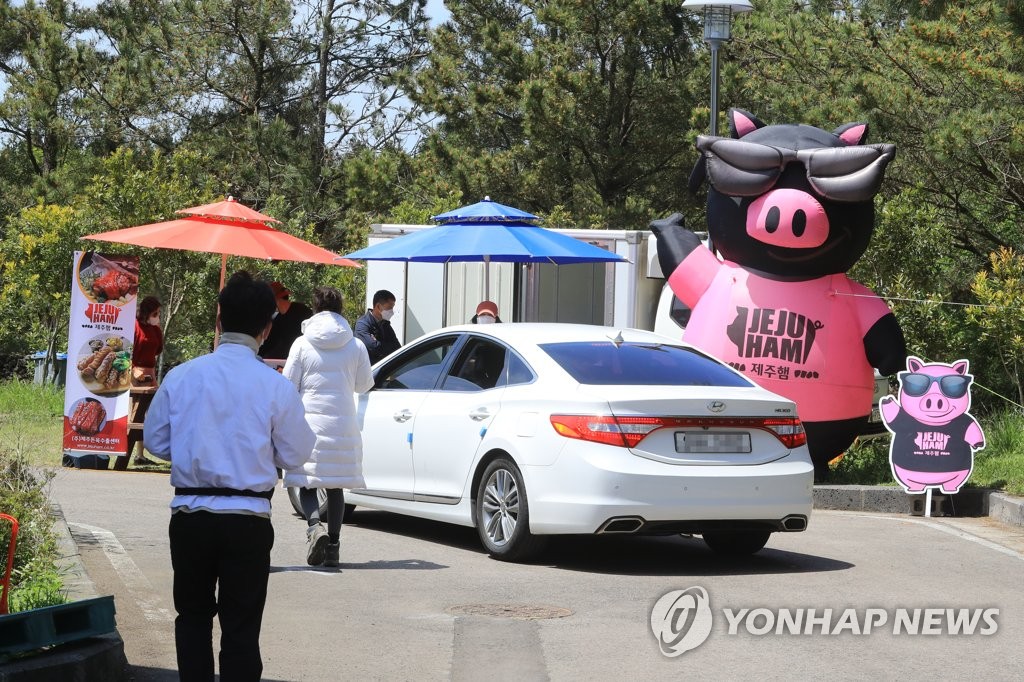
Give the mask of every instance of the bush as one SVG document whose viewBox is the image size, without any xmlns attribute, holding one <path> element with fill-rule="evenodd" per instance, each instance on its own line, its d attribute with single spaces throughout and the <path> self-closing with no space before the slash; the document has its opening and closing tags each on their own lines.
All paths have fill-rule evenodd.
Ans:
<svg viewBox="0 0 1024 682">
<path fill-rule="evenodd" d="M 4 353 L 0 351 L 0 380 L 14 379 L 27 380 L 32 380 L 34 369 L 26 358 L 27 353 L 17 352 Z"/>
<path fill-rule="evenodd" d="M 11 612 L 65 603 L 67 599 L 63 591 L 63 583 L 57 568 L 59 553 L 58 542 L 46 493 L 46 486 L 53 474 L 40 474 L 30 468 L 23 456 L 0 450 L 0 509 L 19 521 L 19 529 L 12 573 L 9 606 Z M 6 569 L 11 525 L 5 521 L 0 524 L 0 570 Z"/>
<path fill-rule="evenodd" d="M 865 442 L 858 442 L 850 448 L 832 470 L 831 477 L 829 483 L 839 484 L 864 485 L 895 484 L 889 462 L 889 451 L 890 439 L 886 437 L 873 439 Z"/>
</svg>

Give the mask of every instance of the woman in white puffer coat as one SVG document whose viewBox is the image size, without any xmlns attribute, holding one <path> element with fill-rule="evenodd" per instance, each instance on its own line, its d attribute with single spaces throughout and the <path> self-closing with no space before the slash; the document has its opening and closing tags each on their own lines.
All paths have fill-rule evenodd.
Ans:
<svg viewBox="0 0 1024 682">
<path fill-rule="evenodd" d="M 340 292 L 332 287 L 319 287 L 314 292 L 314 315 L 302 323 L 303 335 L 292 344 L 283 372 L 301 394 L 307 422 L 316 435 L 316 442 L 310 458 L 302 467 L 285 472 L 284 486 L 300 486 L 300 501 L 307 520 L 307 563 L 312 566 L 320 565 L 337 566 L 339 562 L 339 544 L 344 506 L 343 488 L 359 488 L 365 485 L 362 475 L 362 445 L 354 394 L 366 392 L 374 385 L 367 350 L 341 315 L 342 299 Z M 318 488 L 327 489 L 327 528 L 325 532 L 319 516 Z"/>
</svg>

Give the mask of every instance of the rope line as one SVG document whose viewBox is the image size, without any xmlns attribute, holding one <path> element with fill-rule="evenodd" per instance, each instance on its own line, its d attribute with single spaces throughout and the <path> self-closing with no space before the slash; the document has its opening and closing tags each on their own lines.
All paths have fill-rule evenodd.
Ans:
<svg viewBox="0 0 1024 682">
<path fill-rule="evenodd" d="M 918 299 L 889 296 L 881 296 L 840 292 L 837 290 L 833 290 L 833 295 L 840 296 L 858 297 L 867 298 L 881 298 L 892 301 L 923 303 L 937 305 L 946 305 L 983 308 L 1006 309 L 1014 308 L 1017 306 L 1001 306 L 990 304 L 964 303 L 939 300 Z"/>
</svg>

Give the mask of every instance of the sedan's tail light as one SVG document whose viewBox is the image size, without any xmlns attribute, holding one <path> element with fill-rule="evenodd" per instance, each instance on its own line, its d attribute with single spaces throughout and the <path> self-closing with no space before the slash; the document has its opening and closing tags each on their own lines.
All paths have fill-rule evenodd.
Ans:
<svg viewBox="0 0 1024 682">
<path fill-rule="evenodd" d="M 550 420 L 556 431 L 566 437 L 598 442 L 616 446 L 633 447 L 649 433 L 665 425 L 662 418 L 654 417 L 624 417 L 589 415 L 551 415 Z"/>
<path fill-rule="evenodd" d="M 605 415 L 556 415 L 549 417 L 556 432 L 566 437 L 632 448 L 650 433 L 660 428 L 712 428 L 757 429 L 769 432 L 788 448 L 796 448 L 806 443 L 806 433 L 799 418 L 727 418 L 640 417 Z"/>
</svg>

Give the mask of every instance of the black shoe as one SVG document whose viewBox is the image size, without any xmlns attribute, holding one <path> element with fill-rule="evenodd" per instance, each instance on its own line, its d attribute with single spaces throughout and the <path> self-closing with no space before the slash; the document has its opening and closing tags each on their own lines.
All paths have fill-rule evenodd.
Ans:
<svg viewBox="0 0 1024 682">
<path fill-rule="evenodd" d="M 325 567 L 338 567 L 340 559 L 340 544 L 336 542 L 327 544 L 325 553 L 324 564 Z"/>
</svg>

